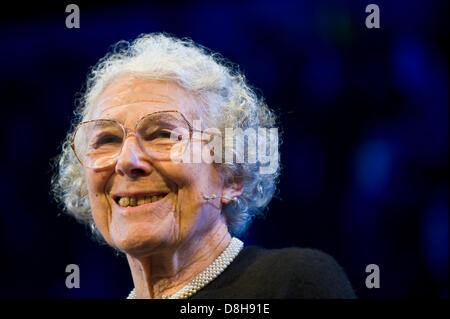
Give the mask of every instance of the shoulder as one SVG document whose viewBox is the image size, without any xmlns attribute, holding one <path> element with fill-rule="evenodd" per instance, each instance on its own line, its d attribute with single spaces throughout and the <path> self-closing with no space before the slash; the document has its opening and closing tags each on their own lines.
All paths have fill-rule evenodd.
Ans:
<svg viewBox="0 0 450 319">
<path fill-rule="evenodd" d="M 252 267 L 254 271 L 259 272 L 261 276 L 270 278 L 269 280 L 275 291 L 275 296 L 279 296 L 283 298 L 354 298 L 356 297 L 352 287 L 344 271 L 333 257 L 322 251 L 315 249 L 294 247 L 279 249 L 265 249 L 253 246 L 246 247 L 247 253 L 253 260 Z"/>
</svg>

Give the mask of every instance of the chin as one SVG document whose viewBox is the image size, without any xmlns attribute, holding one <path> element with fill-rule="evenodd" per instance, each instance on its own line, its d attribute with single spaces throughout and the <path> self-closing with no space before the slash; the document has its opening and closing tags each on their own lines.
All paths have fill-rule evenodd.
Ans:
<svg viewBox="0 0 450 319">
<path fill-rule="evenodd" d="M 164 250 L 164 247 L 172 241 L 174 237 L 172 236 L 173 232 L 169 229 L 160 225 L 156 226 L 152 224 L 144 223 L 138 223 L 138 224 L 123 226 L 125 225 L 120 225 L 117 229 L 111 228 L 110 236 L 113 246 L 123 252 L 136 257 L 144 257 L 156 253 L 160 250 Z"/>
</svg>

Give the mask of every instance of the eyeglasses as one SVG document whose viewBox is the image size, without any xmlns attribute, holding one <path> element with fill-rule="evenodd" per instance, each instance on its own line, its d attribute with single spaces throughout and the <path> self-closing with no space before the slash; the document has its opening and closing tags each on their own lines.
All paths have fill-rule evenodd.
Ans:
<svg viewBox="0 0 450 319">
<path fill-rule="evenodd" d="M 107 167 L 115 163 L 121 153 L 126 138 L 130 135 L 135 135 L 140 146 L 144 152 L 154 159 L 161 160 L 168 160 L 179 157 L 183 155 L 192 136 L 195 130 L 183 114 L 178 111 L 161 111 L 148 114 L 141 118 L 136 124 L 133 130 L 127 130 L 120 122 L 110 119 L 105 119 L 91 120 L 80 123 L 77 127 L 71 142 L 71 146 L 79 162 L 85 167 L 98 169 Z"/>
</svg>

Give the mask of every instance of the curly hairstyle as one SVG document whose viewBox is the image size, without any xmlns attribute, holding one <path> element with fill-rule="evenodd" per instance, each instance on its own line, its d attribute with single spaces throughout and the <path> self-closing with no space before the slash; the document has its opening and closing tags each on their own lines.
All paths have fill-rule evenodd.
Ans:
<svg viewBox="0 0 450 319">
<path fill-rule="evenodd" d="M 61 152 L 55 159 L 55 173 L 51 182 L 52 194 L 63 210 L 73 216 L 79 221 L 90 225 L 93 232 L 101 240 L 101 236 L 95 226 L 91 212 L 84 170 L 71 149 L 70 142 L 77 126 L 80 122 L 90 119 L 95 99 L 116 76 L 127 74 L 158 80 L 173 81 L 201 99 L 201 113 L 207 122 L 222 132 L 227 128 L 235 128 L 241 134 L 245 134 L 245 129 L 272 128 L 276 127 L 276 117 L 266 104 L 261 94 L 257 94 L 255 89 L 248 84 L 244 75 L 239 71 L 239 67 L 225 59 L 221 55 L 195 43 L 189 38 L 180 39 L 166 33 L 140 34 L 133 42 L 121 41 L 112 46 L 111 50 L 90 69 L 85 86 L 78 99 L 71 128 L 61 147 Z M 239 175 L 243 181 L 243 192 L 236 202 L 224 206 L 223 211 L 226 217 L 228 229 L 234 237 L 245 231 L 253 217 L 260 216 L 274 195 L 280 172 L 278 144 L 276 148 L 274 172 L 261 173 L 262 162 L 258 159 L 255 163 L 213 163 L 227 181 Z"/>
</svg>

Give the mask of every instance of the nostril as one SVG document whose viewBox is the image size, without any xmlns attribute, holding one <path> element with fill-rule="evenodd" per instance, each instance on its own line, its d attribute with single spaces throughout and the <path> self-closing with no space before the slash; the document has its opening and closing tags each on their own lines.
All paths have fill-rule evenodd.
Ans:
<svg viewBox="0 0 450 319">
<path fill-rule="evenodd" d="M 132 167 L 132 165 L 119 165 L 117 166 L 116 167 L 116 171 L 119 175 L 123 176 L 127 175 L 132 178 L 136 178 L 142 176 L 146 176 L 150 174 L 152 170 L 151 166 L 149 164 L 148 167 Z"/>
<path fill-rule="evenodd" d="M 146 175 L 146 171 L 144 169 L 138 168 L 131 168 L 129 171 L 130 175 L 134 177 L 145 175 Z"/>
</svg>

